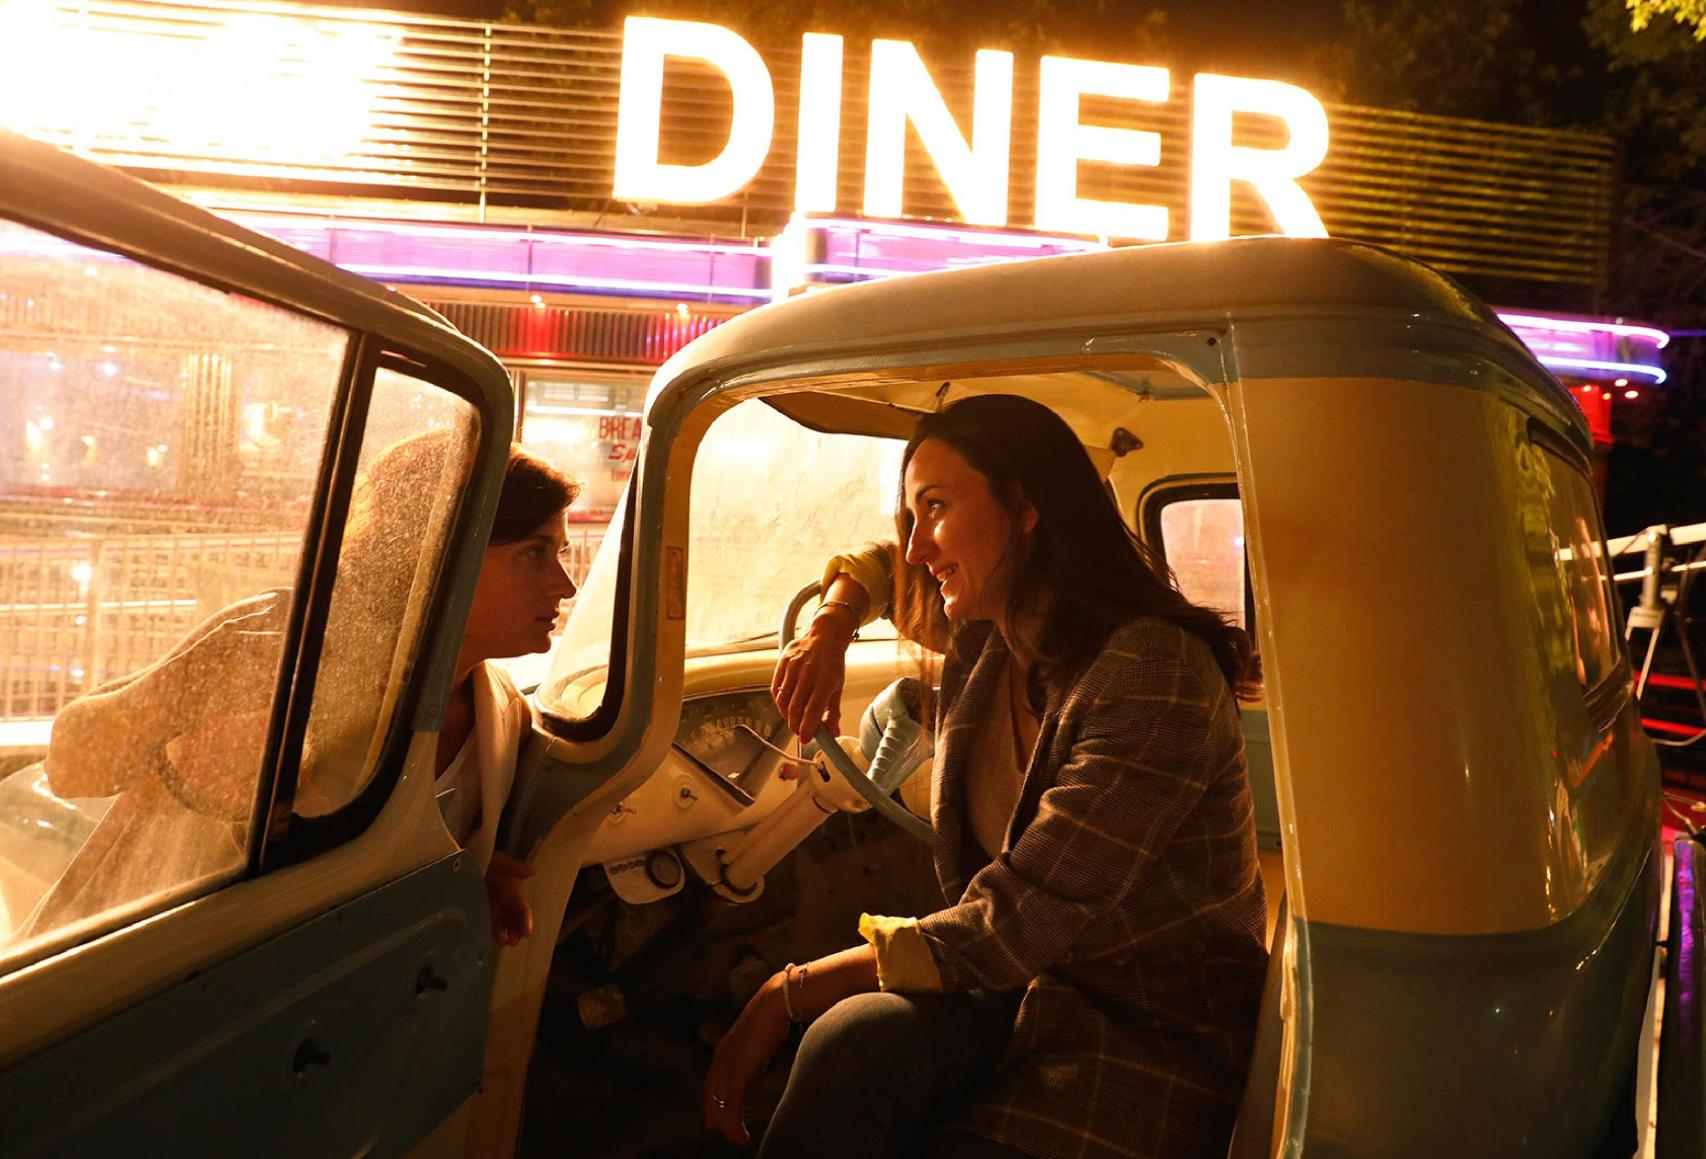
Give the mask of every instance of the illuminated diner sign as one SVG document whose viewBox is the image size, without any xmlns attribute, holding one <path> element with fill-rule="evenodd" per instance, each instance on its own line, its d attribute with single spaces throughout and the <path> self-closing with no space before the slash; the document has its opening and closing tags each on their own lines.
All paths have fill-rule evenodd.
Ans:
<svg viewBox="0 0 1706 1159">
<path fill-rule="evenodd" d="M 901 217 L 908 126 L 914 130 L 966 224 L 996 227 L 1009 225 L 1009 161 L 1012 141 L 1014 57 L 1007 51 L 976 52 L 970 132 L 961 129 L 912 43 L 882 39 L 871 41 L 862 205 L 837 203 L 844 84 L 843 37 L 808 33 L 803 39 L 795 166 L 795 210 L 811 213 L 858 212 L 871 219 Z M 619 201 L 702 204 L 734 196 L 752 182 L 774 149 L 775 91 L 769 70 L 757 51 L 735 32 L 707 23 L 635 17 L 625 21 L 613 194 Z M 1229 237 L 1232 183 L 1245 182 L 1264 202 L 1280 232 L 1300 236 L 1327 236 L 1321 219 L 1299 180 L 1322 163 L 1328 148 L 1328 122 L 1322 103 L 1302 88 L 1277 81 L 1198 73 L 1191 82 L 1190 239 L 1211 240 Z M 1078 195 L 1080 162 L 1152 167 L 1160 164 L 1162 136 L 1139 128 L 1082 123 L 1079 110 L 1084 97 L 1117 99 L 1140 110 L 1169 101 L 1174 81 L 1166 68 L 1049 56 L 1041 59 L 1036 141 L 1035 230 L 1137 240 L 1165 241 L 1173 231 L 1166 206 L 1092 199 Z M 719 73 L 731 89 L 732 113 L 726 137 L 711 159 L 690 165 L 665 162 L 660 156 L 665 68 L 671 59 L 698 63 Z M 1242 114 L 1278 119 L 1290 135 L 1279 149 L 1234 144 L 1234 118 Z"/>
</svg>

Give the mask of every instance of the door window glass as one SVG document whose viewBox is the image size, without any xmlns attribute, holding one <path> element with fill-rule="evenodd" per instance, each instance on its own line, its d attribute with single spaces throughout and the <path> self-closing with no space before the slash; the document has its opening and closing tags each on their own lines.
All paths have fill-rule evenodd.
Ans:
<svg viewBox="0 0 1706 1159">
<path fill-rule="evenodd" d="M 375 380 L 320 653 L 295 805 L 304 816 L 331 813 L 351 801 L 372 777 L 386 730 L 415 657 L 421 617 L 429 605 L 433 582 L 474 449 L 478 421 L 469 403 L 424 381 L 382 367 Z"/>
<path fill-rule="evenodd" d="M 1236 498 L 1208 497 L 1184 497 L 1165 502 L 1159 516 L 1162 552 L 1178 582 L 1180 590 L 1192 603 L 1211 608 L 1232 618 L 1239 627 L 1248 629 L 1247 619 L 1244 533 L 1241 502 Z"/>
<path fill-rule="evenodd" d="M 201 890 L 242 870 L 262 771 L 262 737 L 271 718 L 290 601 L 349 335 L 337 327 L 20 226 L 0 222 L 0 635 L 0 883 L 0 969 L 57 933 L 89 930 Z"/>
</svg>

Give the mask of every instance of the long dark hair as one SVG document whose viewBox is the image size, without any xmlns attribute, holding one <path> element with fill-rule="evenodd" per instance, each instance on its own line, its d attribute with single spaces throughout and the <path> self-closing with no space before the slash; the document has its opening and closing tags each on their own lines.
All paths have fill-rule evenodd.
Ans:
<svg viewBox="0 0 1706 1159">
<path fill-rule="evenodd" d="M 1116 627 L 1138 616 L 1151 615 L 1168 620 L 1208 642 L 1231 689 L 1243 700 L 1257 695 L 1260 668 L 1249 635 L 1216 611 L 1192 604 L 1180 593 L 1164 561 L 1128 529 L 1077 435 L 1052 409 L 1014 394 L 969 397 L 921 418 L 902 456 L 901 478 L 920 443 L 934 438 L 953 448 L 987 480 L 997 500 L 1014 515 L 1028 502 L 1038 516 L 1028 552 L 1020 556 L 1017 524 L 1009 550 L 1013 568 L 1006 622 L 1010 625 L 1040 621 L 1040 631 L 1025 643 L 1037 656 L 1040 683 L 1058 691 L 1092 661 Z M 909 638 L 940 641 L 951 632 L 943 614 L 938 588 L 925 569 L 906 564 L 903 557 L 914 525 L 904 492 L 897 503 L 896 616 Z"/>
</svg>

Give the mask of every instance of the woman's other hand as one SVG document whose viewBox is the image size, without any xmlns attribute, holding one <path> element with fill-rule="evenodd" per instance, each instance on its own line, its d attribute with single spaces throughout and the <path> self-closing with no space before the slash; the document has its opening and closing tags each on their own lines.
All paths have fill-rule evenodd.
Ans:
<svg viewBox="0 0 1706 1159">
<path fill-rule="evenodd" d="M 845 998 L 879 989 L 875 950 L 868 944 L 861 944 L 776 974 L 763 984 L 717 1047 L 702 1096 L 707 1129 L 717 1131 L 732 1143 L 744 1145 L 751 1140 L 743 1119 L 745 1098 L 753 1082 L 763 1074 L 790 1030 L 790 1012 L 801 1021 L 807 1023 Z"/>
<path fill-rule="evenodd" d="M 789 1033 L 790 1023 L 782 988 L 787 984 L 785 973 L 776 974 L 766 981 L 748 1002 L 738 1019 L 718 1043 L 705 1083 L 702 1098 L 706 1130 L 718 1132 L 731 1143 L 744 1146 L 752 1141 L 744 1121 L 745 1101 L 750 1087 L 764 1072 Z"/>
<path fill-rule="evenodd" d="M 520 884 L 534 875 L 534 868 L 499 851 L 493 851 L 486 873 L 485 880 L 490 906 L 492 936 L 498 945 L 508 947 L 516 946 L 533 932 L 533 915 Z"/>
<path fill-rule="evenodd" d="M 783 648 L 772 683 L 772 696 L 791 732 L 803 742 L 809 741 L 819 726 L 826 723 L 833 735 L 840 733 L 840 703 L 845 677 L 845 653 L 863 619 L 870 600 L 863 587 L 844 574 L 837 576 L 805 632 Z"/>
</svg>

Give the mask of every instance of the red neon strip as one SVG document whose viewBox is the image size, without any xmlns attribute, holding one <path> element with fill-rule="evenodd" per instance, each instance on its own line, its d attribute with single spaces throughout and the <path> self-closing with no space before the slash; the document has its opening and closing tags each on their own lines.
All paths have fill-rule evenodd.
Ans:
<svg viewBox="0 0 1706 1159">
<path fill-rule="evenodd" d="M 1687 677 L 1667 674 L 1650 673 L 1647 679 L 1648 686 L 1654 686 L 1692 691 L 1697 687 L 1694 682 Z"/>
<path fill-rule="evenodd" d="M 1679 736 L 1694 736 L 1706 731 L 1702 728 L 1669 721 L 1643 717 L 1641 721 L 1643 728 L 1650 731 L 1661 732 Z"/>
</svg>

